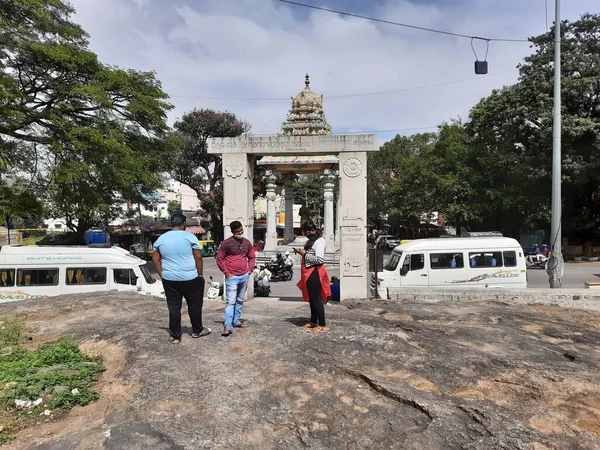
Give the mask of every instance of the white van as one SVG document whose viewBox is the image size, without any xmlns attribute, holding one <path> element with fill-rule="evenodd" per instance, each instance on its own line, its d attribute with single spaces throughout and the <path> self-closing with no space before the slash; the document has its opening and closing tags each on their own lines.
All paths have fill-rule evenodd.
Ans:
<svg viewBox="0 0 600 450">
<path fill-rule="evenodd" d="M 527 274 L 523 249 L 515 239 L 504 237 L 461 237 L 459 238 L 440 238 L 420 239 L 409 241 L 395 247 L 390 256 L 383 265 L 383 271 L 372 275 L 371 282 L 371 292 L 382 298 L 388 298 L 388 289 L 402 287 L 426 287 L 471 289 L 494 288 L 516 288 L 521 289 L 527 287 Z"/>
<path fill-rule="evenodd" d="M 105 244 L 93 244 L 88 246 L 31 246 L 9 245 L 0 247 L 0 302 L 45 296 L 102 291 L 130 291 L 148 295 L 164 297 L 163 285 L 153 277 L 145 266 L 145 261 L 132 255 L 126 250 Z"/>
</svg>

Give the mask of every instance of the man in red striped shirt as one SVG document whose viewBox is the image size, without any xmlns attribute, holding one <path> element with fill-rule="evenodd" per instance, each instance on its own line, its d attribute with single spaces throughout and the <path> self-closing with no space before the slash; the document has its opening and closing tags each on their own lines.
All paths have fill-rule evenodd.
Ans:
<svg viewBox="0 0 600 450">
<path fill-rule="evenodd" d="M 219 268 L 224 274 L 226 278 L 225 284 L 226 298 L 224 329 L 222 336 L 231 336 L 234 327 L 243 328 L 247 326 L 247 322 L 242 322 L 241 317 L 244 299 L 250 275 L 254 271 L 256 258 L 252 243 L 243 237 L 244 230 L 242 224 L 238 221 L 233 221 L 230 225 L 232 236 L 222 242 L 218 251 L 216 260 Z"/>
</svg>

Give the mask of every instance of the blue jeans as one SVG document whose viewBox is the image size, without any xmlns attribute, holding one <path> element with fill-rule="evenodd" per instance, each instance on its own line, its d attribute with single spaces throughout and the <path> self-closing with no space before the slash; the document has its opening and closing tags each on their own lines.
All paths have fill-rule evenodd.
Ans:
<svg viewBox="0 0 600 450">
<path fill-rule="evenodd" d="M 225 280 L 226 298 L 225 316 L 224 327 L 233 330 L 233 326 L 240 323 L 240 318 L 242 313 L 243 303 L 247 288 L 249 278 L 249 274 L 233 276 Z"/>
</svg>

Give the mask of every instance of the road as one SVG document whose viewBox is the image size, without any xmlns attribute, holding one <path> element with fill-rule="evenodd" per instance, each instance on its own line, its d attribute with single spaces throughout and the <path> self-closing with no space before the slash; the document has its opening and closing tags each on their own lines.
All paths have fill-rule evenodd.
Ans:
<svg viewBox="0 0 600 450">
<path fill-rule="evenodd" d="M 562 281 L 562 287 L 566 289 L 583 289 L 585 281 L 600 281 L 600 263 L 596 262 L 567 262 L 565 265 L 565 272 Z M 528 288 L 549 288 L 548 276 L 545 270 L 535 269 L 528 269 Z"/>
</svg>

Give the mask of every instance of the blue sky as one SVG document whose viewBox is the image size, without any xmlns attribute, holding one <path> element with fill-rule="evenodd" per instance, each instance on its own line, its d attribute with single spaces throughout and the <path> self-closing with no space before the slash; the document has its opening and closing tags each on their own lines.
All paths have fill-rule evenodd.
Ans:
<svg viewBox="0 0 600 450">
<path fill-rule="evenodd" d="M 325 96 L 325 112 L 335 133 L 385 130 L 399 130 L 379 133 L 382 141 L 395 135 L 434 130 L 439 123 L 459 117 L 466 118 L 471 107 L 495 88 L 514 83 L 518 74 L 515 67 L 531 50 L 528 43 L 492 43 L 488 54 L 489 75 L 476 77 L 473 72 L 474 57 L 469 40 L 418 31 L 303 8 L 270 0 L 70 0 L 77 11 L 75 18 L 91 35 L 91 46 L 104 62 L 122 67 L 156 71 L 175 108 L 170 117 L 171 122 L 196 107 L 231 111 L 251 123 L 254 134 L 270 134 L 278 131 L 290 107 L 290 98 L 303 88 L 304 74 L 310 73 L 312 90 Z M 545 0 L 420 0 L 299 0 L 304 3 L 464 34 L 503 38 L 525 38 L 545 32 Z M 600 3 L 596 0 L 563 1 L 563 18 L 575 20 L 584 12 L 600 12 Z M 406 89 L 402 92 L 341 98 L 331 97 Z M 554 16 L 554 1 L 548 0 L 550 24 Z M 485 49 L 478 46 L 480 58 Z M 251 102 L 242 98 L 261 98 Z"/>
</svg>

